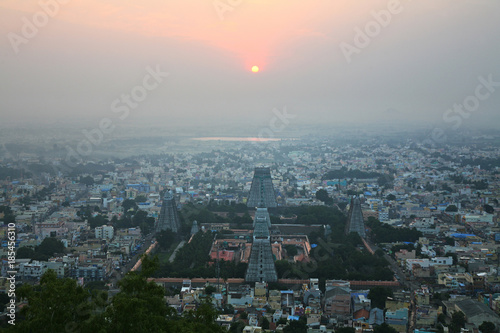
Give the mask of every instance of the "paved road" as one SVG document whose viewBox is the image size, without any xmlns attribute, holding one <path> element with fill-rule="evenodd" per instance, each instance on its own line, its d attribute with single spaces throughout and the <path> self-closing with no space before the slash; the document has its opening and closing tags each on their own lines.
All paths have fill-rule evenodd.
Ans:
<svg viewBox="0 0 500 333">
<path fill-rule="evenodd" d="M 410 294 L 409 321 L 408 328 L 408 332 L 413 332 L 416 324 L 416 307 L 414 291 L 420 287 L 419 283 L 411 280 L 406 280 L 405 274 L 401 268 L 393 258 L 385 253 L 384 258 L 388 261 L 392 271 L 399 277 L 399 281 L 405 288 L 409 290 Z M 379 247 L 372 243 L 367 241 L 368 244 L 375 252 Z"/>
<path fill-rule="evenodd" d="M 171 263 L 173 262 L 178 251 L 185 243 L 185 241 L 181 241 L 176 248 L 172 254 L 169 259 L 170 264 Z"/>
<path fill-rule="evenodd" d="M 154 238 L 154 234 L 149 234 L 146 238 L 142 247 L 137 253 L 136 255 L 131 258 L 130 262 L 129 262 L 120 268 L 122 269 L 119 271 L 114 270 L 114 271 L 111 278 L 110 277 L 110 282 L 115 286 L 116 286 L 118 281 L 128 272 L 129 272 L 141 257 L 143 253 L 147 250 L 152 243 L 151 242 Z"/>
</svg>

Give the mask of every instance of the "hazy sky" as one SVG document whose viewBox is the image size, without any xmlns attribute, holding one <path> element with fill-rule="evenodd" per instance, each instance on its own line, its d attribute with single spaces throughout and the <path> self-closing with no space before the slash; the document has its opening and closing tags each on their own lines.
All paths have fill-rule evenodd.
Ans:
<svg viewBox="0 0 500 333">
<path fill-rule="evenodd" d="M 481 88 L 480 76 L 500 83 L 500 0 L 311 0 L 150 0 L 134 1 L 112 0 L 103 1 L 91 0 L 2 0 L 0 4 L 0 117 L 4 122 L 30 120 L 55 122 L 62 117 L 66 122 L 110 118 L 116 123 L 149 122 L 175 124 L 256 120 L 265 123 L 276 117 L 272 110 L 285 108 L 295 116 L 293 122 L 341 123 L 345 122 L 423 121 L 457 127 L 475 124 L 491 124 L 500 121 L 500 84 Z M 465 101 L 470 103 L 473 112 L 450 111 L 442 120 L 446 110 Z M 134 107 L 127 106 L 121 96 L 135 92 Z M 157 81 L 148 73 L 157 69 L 169 73 L 168 78 L 161 74 Z M 359 30 L 368 31 L 369 37 L 359 37 Z M 261 67 L 258 73 L 250 72 L 253 65 Z M 478 89 L 481 99 L 473 97 Z M 40 3 L 49 3 L 44 10 Z"/>
</svg>

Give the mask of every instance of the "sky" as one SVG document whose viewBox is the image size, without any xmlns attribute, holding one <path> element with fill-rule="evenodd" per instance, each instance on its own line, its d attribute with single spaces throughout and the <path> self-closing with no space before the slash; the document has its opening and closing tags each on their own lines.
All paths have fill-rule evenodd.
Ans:
<svg viewBox="0 0 500 333">
<path fill-rule="evenodd" d="M 293 124 L 394 123 L 411 124 L 419 122 L 452 128 L 483 125 L 492 127 L 500 118 L 500 0 L 365 0 L 361 1 L 319 0 L 144 0 L 135 2 L 119 0 L 2 0 L 0 7 L 0 122 L 16 124 L 25 122 L 46 123 L 96 121 L 108 118 L 115 123 L 132 124 L 153 123 L 174 126 L 241 123 L 271 124 L 276 117 L 286 125 Z M 467 110 L 453 109 L 455 104 L 470 103 Z M 259 66 L 259 72 L 253 74 L 251 66 Z"/>
</svg>

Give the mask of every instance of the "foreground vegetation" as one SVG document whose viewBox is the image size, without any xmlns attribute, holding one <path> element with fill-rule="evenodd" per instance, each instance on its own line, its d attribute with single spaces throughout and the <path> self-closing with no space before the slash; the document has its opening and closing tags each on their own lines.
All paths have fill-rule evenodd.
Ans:
<svg viewBox="0 0 500 333">
<path fill-rule="evenodd" d="M 146 280 L 158 267 L 157 258 L 150 258 L 144 255 L 142 272 L 130 272 L 119 282 L 120 292 L 110 300 L 106 291 L 92 290 L 79 286 L 75 280 L 68 278 L 58 279 L 54 271 L 50 270 L 45 273 L 37 286 L 24 285 L 18 289 L 18 299 L 27 301 L 28 305 L 21 310 L 21 317 L 16 318 L 16 325 L 7 327 L 5 332 L 93 332 L 184 332 L 188 333 L 203 332 L 216 333 L 225 331 L 215 321 L 218 313 L 212 305 L 209 297 L 205 299 L 196 311 L 188 311 L 180 315 L 172 308 L 167 306 L 163 298 L 165 294 L 164 288 Z"/>
</svg>

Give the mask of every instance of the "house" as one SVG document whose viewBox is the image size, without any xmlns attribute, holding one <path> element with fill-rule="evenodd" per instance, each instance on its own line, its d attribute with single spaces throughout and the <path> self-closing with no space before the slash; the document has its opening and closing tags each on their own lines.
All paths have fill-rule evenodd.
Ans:
<svg viewBox="0 0 500 333">
<path fill-rule="evenodd" d="M 395 311 L 387 311 L 385 315 L 385 322 L 389 325 L 396 329 L 399 332 L 406 332 L 408 321 L 408 308 L 401 308 Z"/>
<path fill-rule="evenodd" d="M 464 313 L 467 323 L 471 323 L 477 326 L 481 325 L 485 321 L 489 321 L 495 324 L 498 330 L 500 326 L 500 317 L 491 309 L 485 304 L 472 299 L 466 299 L 455 302 L 449 301 L 443 303 L 446 307 L 447 315 L 451 317 L 453 313 L 457 311 L 461 311 Z"/>
</svg>

